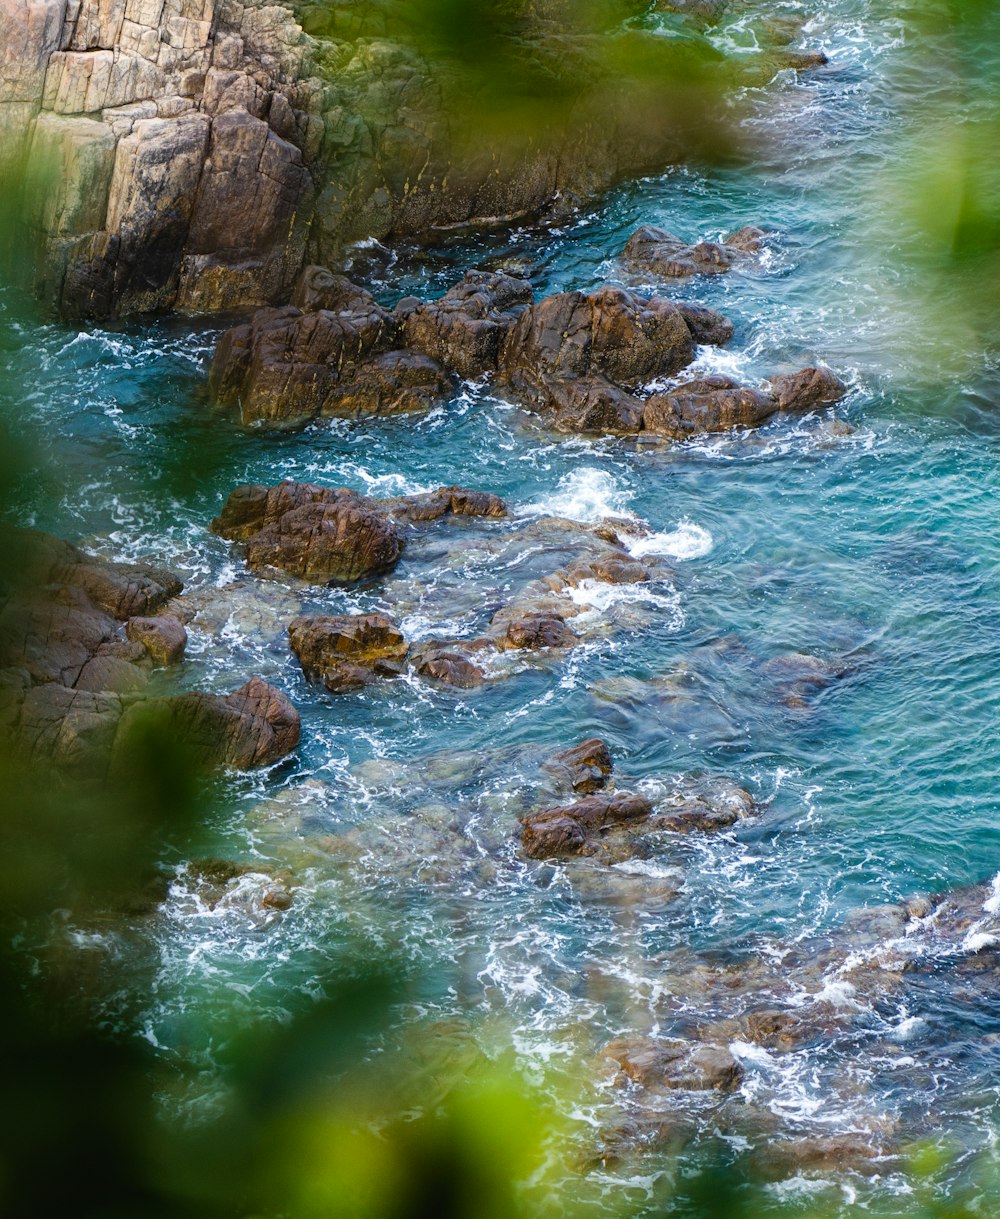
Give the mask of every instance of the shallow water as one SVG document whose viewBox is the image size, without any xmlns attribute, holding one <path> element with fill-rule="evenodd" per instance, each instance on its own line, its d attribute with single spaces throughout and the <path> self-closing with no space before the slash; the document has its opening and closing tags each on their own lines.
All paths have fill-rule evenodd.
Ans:
<svg viewBox="0 0 1000 1219">
<path fill-rule="evenodd" d="M 183 318 L 102 330 L 8 324 L 4 404 L 57 475 L 47 497 L 26 472 L 19 516 L 113 558 L 150 557 L 178 569 L 197 605 L 182 682 L 222 690 L 257 672 L 284 688 L 303 713 L 303 744 L 295 757 L 265 773 L 228 779 L 225 806 L 198 849 L 292 868 L 298 889 L 290 911 L 268 914 L 238 894 L 210 911 L 180 877 L 156 937 L 156 987 L 140 999 L 142 1033 L 167 1053 L 210 1067 L 214 1014 L 238 995 L 248 1020 L 279 1014 L 339 943 L 357 935 L 394 947 L 429 972 L 425 1010 L 509 1024 L 521 1064 L 571 1073 L 610 1036 L 718 1016 L 711 1001 L 685 996 L 684 971 L 706 963 L 773 960 L 838 928 L 849 910 L 989 881 L 1000 866 L 1000 800 L 996 786 L 1000 588 L 995 370 L 969 350 L 968 374 L 930 382 L 899 337 L 900 251 L 873 237 L 879 173 L 894 154 L 906 103 L 933 82 L 892 6 L 835 0 L 805 30 L 832 62 L 812 74 L 785 73 L 751 99 L 751 126 L 762 142 L 749 168 L 674 171 L 625 186 L 560 225 L 475 236 L 440 249 L 358 250 L 357 262 L 386 301 L 411 292 L 432 296 L 486 257 L 523 260 L 537 293 L 623 281 L 615 256 L 638 223 L 659 223 L 692 239 L 714 237 L 748 222 L 773 226 L 776 245 L 760 268 L 668 286 L 667 293 L 723 309 L 738 325 L 731 345 L 699 352 L 698 367 L 756 378 L 818 360 L 835 367 L 853 387 L 836 411 L 773 421 L 759 431 L 672 446 L 566 439 L 479 384 L 426 417 L 318 425 L 292 436 L 242 431 L 209 408 L 203 382 L 217 331 Z M 737 1044 L 747 1074 L 740 1100 L 770 1112 L 792 1134 L 870 1129 L 874 1114 L 909 1140 L 949 1128 L 971 1148 L 988 1146 L 998 1109 L 1000 1013 L 993 990 L 923 947 L 932 962 L 902 990 L 852 996 L 832 965 L 807 984 L 859 1012 L 849 1029 L 818 1048 L 780 1056 Z M 387 609 L 410 637 L 471 636 L 530 579 L 563 565 L 567 553 L 533 523 L 549 515 L 589 524 L 630 514 L 650 526 L 639 552 L 662 558 L 663 572 L 647 586 L 617 586 L 594 608 L 615 626 L 569 654 L 469 693 L 403 680 L 338 697 L 306 684 L 285 642 L 285 623 L 301 609 Z M 310 590 L 257 580 L 206 526 L 234 484 L 302 478 L 386 496 L 457 483 L 503 494 L 514 522 L 433 525 L 413 541 L 393 574 L 365 590 Z M 720 773 L 748 787 L 763 809 L 735 833 L 664 840 L 632 873 L 634 892 L 604 883 L 599 870 L 522 863 L 514 851 L 516 820 L 545 788 L 537 766 L 547 754 L 594 734 L 610 743 L 620 786 L 656 793 L 682 773 Z M 767 660 L 803 652 L 834 662 L 845 675 L 795 707 L 765 674 Z M 717 35 L 732 46 L 751 45 L 745 22 Z M 594 1089 L 591 1113 L 617 1108 L 611 1090 Z M 892 1177 L 853 1187 L 869 1198 L 894 1189 Z"/>
</svg>

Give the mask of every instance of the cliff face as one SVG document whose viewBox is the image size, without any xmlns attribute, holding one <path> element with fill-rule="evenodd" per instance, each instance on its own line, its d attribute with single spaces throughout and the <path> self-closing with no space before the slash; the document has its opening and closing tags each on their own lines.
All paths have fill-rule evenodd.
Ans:
<svg viewBox="0 0 1000 1219">
<path fill-rule="evenodd" d="M 457 150 L 437 76 L 411 47 L 362 18 L 368 6 L 346 3 L 324 9 L 326 28 L 316 36 L 305 33 L 288 5 L 252 0 L 0 0 L 0 171 L 10 183 L 23 163 L 24 215 L 41 252 L 38 291 L 64 315 L 104 317 L 171 308 L 206 311 L 285 300 L 305 255 L 334 266 L 344 242 L 364 237 L 422 233 L 435 226 L 524 214 L 538 209 L 566 190 L 585 192 L 605 186 L 617 173 L 662 159 L 665 148 L 644 129 L 625 138 L 606 118 L 605 98 L 588 97 L 562 139 L 502 149 L 487 134 Z"/>
</svg>

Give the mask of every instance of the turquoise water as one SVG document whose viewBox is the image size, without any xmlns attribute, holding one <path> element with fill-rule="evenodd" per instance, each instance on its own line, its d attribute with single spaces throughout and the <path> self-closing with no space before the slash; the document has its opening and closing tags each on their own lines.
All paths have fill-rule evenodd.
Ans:
<svg viewBox="0 0 1000 1219">
<path fill-rule="evenodd" d="M 207 909 L 179 881 L 155 937 L 155 985 L 138 997 L 142 1033 L 168 1053 L 209 1069 L 214 1053 L 212 1013 L 235 1001 L 248 1021 L 280 1014 L 338 944 L 355 935 L 397 948 L 444 983 L 427 984 L 426 1011 L 479 1017 L 485 1041 L 502 1029 L 526 1070 L 570 1073 L 608 1037 L 680 1018 L 663 994 L 699 962 L 771 960 L 840 926 L 850 910 L 989 881 L 1000 867 L 997 771 L 1000 644 L 997 369 L 971 348 L 964 369 L 934 378 L 900 336 L 906 250 L 877 236 L 883 207 L 876 186 L 900 139 L 906 102 L 936 83 L 892 6 L 837 0 L 807 26 L 808 45 L 827 50 L 831 65 L 807 76 L 787 73 L 750 98 L 749 128 L 761 142 L 749 167 L 675 171 L 625 186 L 560 225 L 481 235 L 437 249 L 359 249 L 355 268 L 386 301 L 413 291 L 432 296 L 483 259 L 517 259 L 530 271 L 537 293 L 623 280 L 615 256 L 638 223 L 658 223 L 696 240 L 756 222 L 776 230 L 775 248 L 760 268 L 668 287 L 668 293 L 723 309 L 737 324 L 730 346 L 700 352 L 699 367 L 752 378 L 822 360 L 850 381 L 850 395 L 832 411 L 676 447 L 559 437 L 481 384 L 424 418 L 325 424 L 280 437 L 242 431 L 208 404 L 204 376 L 218 330 L 184 318 L 98 330 L 8 323 L 4 408 L 37 444 L 51 495 L 26 472 L 19 515 L 111 557 L 155 557 L 183 574 L 196 607 L 182 683 L 226 690 L 256 671 L 286 689 L 304 716 L 300 752 L 267 773 L 227 780 L 225 807 L 197 849 L 292 868 L 299 889 L 288 913 L 263 915 L 250 899 Z M 563 565 L 567 552 L 532 523 L 549 514 L 588 524 L 629 513 L 649 524 L 669 573 L 632 599 L 597 607 L 615 627 L 566 656 L 472 692 L 439 691 L 405 680 L 336 698 L 306 684 L 285 643 L 284 624 L 302 609 L 388 609 L 412 638 L 473 635 L 527 580 Z M 798 1133 L 864 1129 L 874 1112 L 909 1139 L 951 1128 L 971 1147 L 987 1145 L 1000 1094 L 996 991 L 951 976 L 946 960 L 899 991 L 861 1000 L 851 1030 L 777 1064 L 746 1058 L 746 1097 Z M 308 590 L 257 580 L 206 526 L 234 484 L 301 478 L 388 496 L 454 482 L 503 494 L 513 523 L 433 526 L 411 544 L 395 572 L 367 590 Z M 649 789 L 690 771 L 725 775 L 750 788 L 763 812 L 731 835 L 664 841 L 627 899 L 584 872 L 519 862 L 513 848 L 516 814 L 531 806 L 540 756 L 594 734 L 609 741 L 621 786 Z M 784 705 L 765 662 L 800 651 L 833 662 L 844 675 L 797 708 Z M 719 37 L 746 49 L 750 37 L 738 22 Z M 588 1102 L 598 1116 L 615 1103 L 598 1088 Z"/>
</svg>

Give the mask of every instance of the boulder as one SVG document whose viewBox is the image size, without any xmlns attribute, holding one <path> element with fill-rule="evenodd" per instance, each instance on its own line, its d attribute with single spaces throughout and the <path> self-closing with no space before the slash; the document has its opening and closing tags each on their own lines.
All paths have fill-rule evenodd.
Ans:
<svg viewBox="0 0 1000 1219">
<path fill-rule="evenodd" d="M 653 394 L 646 400 L 643 410 L 644 430 L 675 440 L 685 439 L 695 435 L 725 431 L 740 427 L 757 427 L 779 410 L 776 397 L 738 384 L 728 377 L 714 376 L 685 383 L 666 392 Z"/>
<path fill-rule="evenodd" d="M 304 311 L 293 306 L 259 310 L 249 322 L 225 332 L 218 342 L 209 377 L 210 392 L 220 404 L 238 406 L 245 424 L 291 427 L 305 424 L 327 409 L 336 414 L 342 383 L 370 358 L 392 350 L 399 330 L 394 319 L 360 288 L 344 309 Z M 392 374 L 392 362 L 369 375 L 376 380 L 381 375 L 383 384 Z M 427 367 L 420 366 L 426 381 Z M 413 369 L 405 370 L 412 379 Z"/>
<path fill-rule="evenodd" d="M 420 649 L 415 661 L 415 670 L 418 675 L 460 689 L 471 689 L 482 685 L 485 680 L 485 675 L 481 669 L 465 656 L 454 650 L 449 650 L 449 645 L 431 641 Z"/>
<path fill-rule="evenodd" d="M 845 383 L 829 369 L 824 367 L 809 367 L 794 373 L 784 374 L 770 378 L 769 385 L 781 411 L 808 411 L 840 400 L 848 392 Z"/>
<path fill-rule="evenodd" d="M 133 617 L 126 622 L 125 629 L 127 638 L 142 645 L 155 665 L 165 666 L 178 662 L 183 657 L 187 641 L 187 633 L 185 627 L 177 618 L 170 615 L 161 615 L 154 617 Z"/>
<path fill-rule="evenodd" d="M 421 352 L 464 377 L 472 378 L 496 371 L 502 346 L 521 312 L 533 299 L 531 286 L 526 280 L 505 274 L 480 271 L 471 271 L 439 300 L 422 304 L 411 310 L 405 308 L 404 334 L 407 345 L 416 351 Z"/>
<path fill-rule="evenodd" d="M 651 272 L 664 278 L 680 278 L 695 275 L 718 275 L 729 271 L 737 257 L 735 251 L 720 243 L 708 241 L 691 244 L 661 228 L 654 226 L 644 226 L 631 235 L 621 256 L 627 266 L 645 272 Z"/>
<path fill-rule="evenodd" d="M 193 692 L 162 700 L 147 700 L 126 708 L 116 735 L 113 766 L 122 758 L 128 756 L 126 747 L 133 733 L 140 732 L 151 722 L 166 724 L 180 739 L 199 763 L 208 767 L 223 766 L 242 769 L 273 764 L 293 751 L 299 743 L 301 730 L 299 714 L 284 694 L 259 677 L 254 677 L 230 695 Z"/>
<path fill-rule="evenodd" d="M 572 747 L 555 753 L 545 765 L 550 772 L 577 792 L 589 795 L 606 785 L 613 769 L 613 761 L 607 744 L 598 738 L 591 738 Z"/>
<path fill-rule="evenodd" d="M 734 1092 L 741 1085 L 743 1069 L 728 1049 L 720 1045 L 692 1043 L 677 1039 L 623 1038 L 606 1044 L 603 1054 L 617 1063 L 625 1079 L 643 1086 L 698 1091 Z"/>
<path fill-rule="evenodd" d="M 546 406 L 550 392 L 544 379 L 604 378 L 619 386 L 636 386 L 658 376 L 672 376 L 693 359 L 695 343 L 683 314 L 675 304 L 660 297 L 643 298 L 625 289 L 607 286 L 589 294 L 576 291 L 557 294 L 529 307 L 515 325 L 501 355 L 501 381 Z"/>
<path fill-rule="evenodd" d="M 309 680 L 320 680 L 332 693 L 359 689 L 379 677 L 399 675 L 408 650 L 405 639 L 392 619 L 381 613 L 366 614 L 302 617 L 289 624 L 288 630 L 291 646 Z"/>
<path fill-rule="evenodd" d="M 756 814 L 757 808 L 751 794 L 728 779 L 716 777 L 687 779 L 665 806 L 658 813 L 655 819 L 655 827 L 683 833 L 720 831 Z"/>
<path fill-rule="evenodd" d="M 402 542 L 393 520 L 371 500 L 348 490 L 287 481 L 272 487 L 242 485 L 234 490 L 211 527 L 221 537 L 245 542 L 247 565 L 259 572 L 282 571 L 314 583 L 348 584 L 392 568 L 402 552 Z"/>
<path fill-rule="evenodd" d="M 580 642 L 580 638 L 566 623 L 564 618 L 558 613 L 538 613 L 517 617 L 507 622 L 505 631 L 495 639 L 497 649 L 501 651 L 516 649 L 537 650 L 551 648 L 571 648 Z"/>
<path fill-rule="evenodd" d="M 611 796 L 591 795 L 573 804 L 543 809 L 522 818 L 522 849 L 529 858 L 540 858 L 594 854 L 598 849 L 600 835 L 612 827 L 648 820 L 653 810 L 650 800 L 637 794 L 617 793 Z"/>
<path fill-rule="evenodd" d="M 423 523 L 437 520 L 445 516 L 501 518 L 507 516 L 507 507 L 504 500 L 493 494 L 452 485 L 440 488 L 435 491 L 410 495 L 384 501 L 384 506 L 395 519 L 412 523 Z"/>
</svg>

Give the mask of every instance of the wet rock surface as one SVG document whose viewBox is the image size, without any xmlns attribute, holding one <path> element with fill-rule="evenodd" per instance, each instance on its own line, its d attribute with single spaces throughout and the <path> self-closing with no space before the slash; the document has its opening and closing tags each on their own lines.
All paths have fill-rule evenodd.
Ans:
<svg viewBox="0 0 1000 1219">
<path fill-rule="evenodd" d="M 243 768 L 274 761 L 291 751 L 299 740 L 299 716 L 280 692 L 256 677 L 228 696 L 194 692 L 165 698 L 144 696 L 151 668 L 179 662 L 187 639 L 183 624 L 172 613 L 156 614 L 182 590 L 180 580 L 154 566 L 116 564 L 95 557 L 53 536 L 33 531 L 5 530 L 11 560 L 0 618 L 0 697 L 4 730 L 26 757 L 53 764 L 70 774 L 98 778 L 113 769 L 129 743 L 131 733 L 153 722 L 176 732 L 200 763 Z"/>
<path fill-rule="evenodd" d="M 507 509 L 498 496 L 457 487 L 446 487 L 430 493 L 377 502 L 348 489 L 285 481 L 274 486 L 247 485 L 236 488 L 210 526 L 217 535 L 245 544 L 246 562 L 251 569 L 264 573 L 284 572 L 314 583 L 349 584 L 385 572 L 398 562 L 404 548 L 403 526 L 420 522 L 430 522 L 449 516 L 503 517 Z"/>
<path fill-rule="evenodd" d="M 308 679 L 321 681 L 329 691 L 338 692 L 358 689 L 381 677 L 398 676 L 409 648 L 396 624 L 385 614 L 372 614 L 306 617 L 293 620 L 288 629 L 290 643 Z"/>
</svg>

